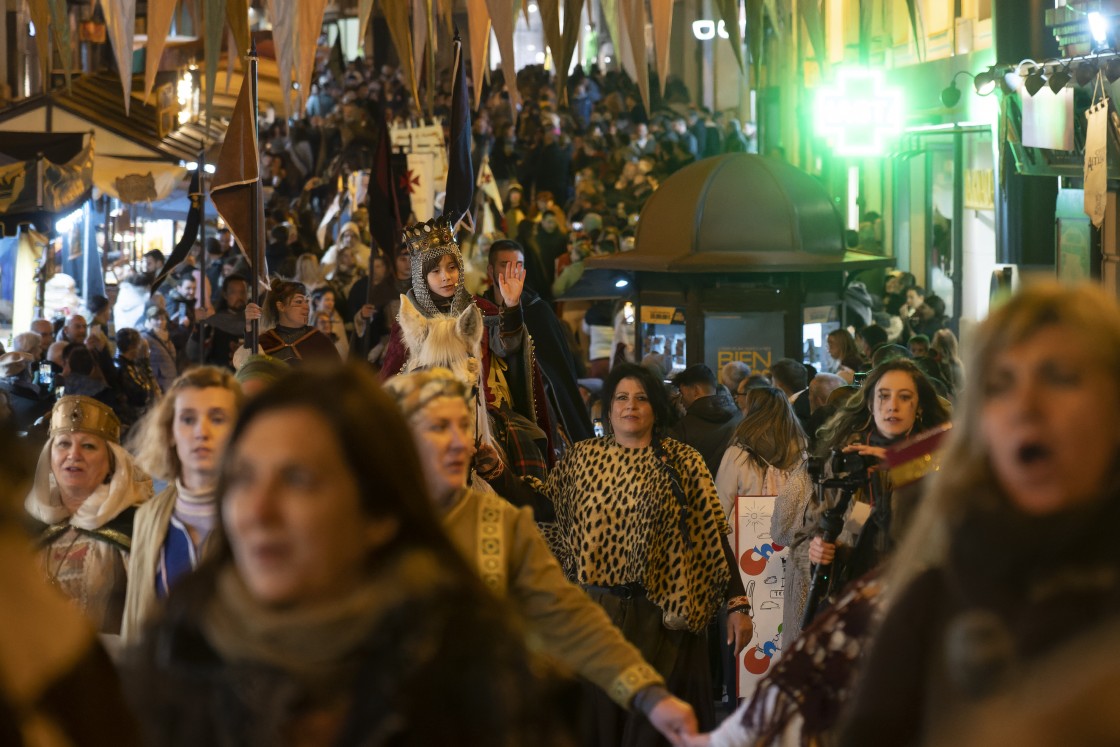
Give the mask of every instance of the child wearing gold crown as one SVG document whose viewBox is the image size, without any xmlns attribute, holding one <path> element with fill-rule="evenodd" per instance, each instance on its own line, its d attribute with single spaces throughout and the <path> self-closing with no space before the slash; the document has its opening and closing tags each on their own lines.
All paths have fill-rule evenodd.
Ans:
<svg viewBox="0 0 1120 747">
<path fill-rule="evenodd" d="M 521 263 L 498 276 L 499 307 L 466 291 L 464 261 L 449 222 L 444 217 L 405 228 L 403 239 L 409 250 L 412 270 L 412 288 L 401 297 L 401 310 L 392 330 L 381 373 L 382 380 L 400 373 L 438 365 L 454 370 L 472 386 L 478 386 L 481 400 L 494 425 L 496 442 L 504 446 L 514 472 L 543 477 L 552 459 L 552 432 L 540 373 L 532 354 L 532 343 L 525 330 L 520 302 L 526 273 Z M 483 438 L 487 429 L 480 427 Z"/>
</svg>

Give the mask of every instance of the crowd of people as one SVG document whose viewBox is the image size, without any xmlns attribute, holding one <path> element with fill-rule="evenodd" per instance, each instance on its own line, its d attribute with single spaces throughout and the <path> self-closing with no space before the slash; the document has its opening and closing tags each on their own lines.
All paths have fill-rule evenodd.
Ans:
<svg viewBox="0 0 1120 747">
<path fill-rule="evenodd" d="M 444 217 L 408 226 L 397 246 L 377 247 L 360 208 L 332 222 L 322 186 L 366 165 L 371 116 L 410 117 L 406 88 L 394 70 L 372 73 L 355 64 L 312 90 L 305 121 L 260 123 L 270 183 L 270 286 L 260 304 L 249 302 L 252 278 L 226 230 L 207 242 L 205 260 L 175 268 L 162 289 L 150 288 L 164 258 L 153 253 L 117 293 L 55 323 L 36 319 L 1 358 L 0 555 L 10 582 L 0 587 L 0 743 L 31 744 L 62 734 L 72 743 L 175 744 L 623 745 L 906 744 L 995 733 L 1001 709 L 1092 636 L 1107 636 L 1120 610 L 1120 557 L 1108 540 L 1120 452 L 1120 305 L 1096 288 L 1037 285 L 1010 299 L 977 328 L 966 367 L 938 302 L 902 272 L 888 277 L 881 323 L 829 334 L 830 372 L 782 358 L 763 371 L 635 360 L 609 311 L 589 320 L 601 337 L 584 342 L 554 313 L 553 295 L 588 251 L 616 251 L 632 229 L 630 214 L 662 176 L 692 159 L 739 147 L 737 139 L 706 112 L 647 117 L 622 79 L 576 76 L 564 108 L 539 70 L 518 77 L 526 105 L 514 122 L 498 77 L 475 124 L 476 147 L 506 186 L 503 235 L 464 236 Z M 756 602 L 729 538 L 738 496 L 772 496 L 771 537 L 788 552 L 779 660 L 750 696 L 720 724 L 717 703 L 735 706 L 737 661 L 754 641 Z M 586 396 L 594 387 L 606 433 L 594 437 Z"/>
</svg>

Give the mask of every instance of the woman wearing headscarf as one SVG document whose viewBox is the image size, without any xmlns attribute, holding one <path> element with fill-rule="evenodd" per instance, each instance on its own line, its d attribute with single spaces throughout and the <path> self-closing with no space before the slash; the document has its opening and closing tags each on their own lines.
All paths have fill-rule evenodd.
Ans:
<svg viewBox="0 0 1120 747">
<path fill-rule="evenodd" d="M 128 747 L 140 744 L 138 730 L 122 696 L 119 679 L 91 624 L 76 607 L 43 580 L 41 564 L 27 538 L 23 513 L 19 504 L 30 483 L 33 455 L 25 450 L 26 443 L 7 424 L 0 427 L 0 563 L 4 576 L 0 592 L 0 744 L 15 745 L 85 744 L 110 738 L 113 744 Z"/>
<path fill-rule="evenodd" d="M 248 402 L 230 438 L 217 493 L 221 528 L 209 558 L 171 592 L 164 615 L 149 629 L 126 667 L 128 689 L 151 744 L 320 744 L 467 745 L 558 744 L 566 730 L 555 720 L 514 620 L 468 568 L 442 530 L 427 497 L 417 453 L 393 402 L 364 371 L 343 368 L 324 373 L 297 370 Z"/>
<path fill-rule="evenodd" d="M 24 504 L 36 526 L 43 570 L 48 580 L 79 605 L 100 632 L 119 634 L 123 615 L 134 514 L 138 506 L 152 496 L 152 481 L 135 464 L 130 454 L 119 445 L 121 424 L 112 410 L 101 402 L 85 396 L 75 395 L 61 397 L 52 410 L 49 437 L 39 457 L 33 487 Z"/>
<path fill-rule="evenodd" d="M 466 290 L 464 262 L 451 227 L 443 218 L 409 227 L 405 232 L 412 268 L 412 287 L 402 298 L 398 321 L 393 326 L 380 373 L 382 380 L 420 366 L 441 365 L 457 370 L 450 359 L 474 360 L 470 376 L 477 378 L 484 409 L 495 419 L 498 432 L 510 435 L 503 440 L 516 472 L 543 477 L 553 453 L 552 430 L 542 380 L 524 324 L 521 298 L 526 274 L 521 262 L 510 266 L 497 276 L 499 306 Z"/>
<path fill-rule="evenodd" d="M 177 581 L 198 566 L 207 542 L 217 521 L 216 485 L 221 457 L 241 404 L 241 388 L 230 372 L 213 367 L 197 367 L 181 375 L 135 430 L 131 442 L 138 462 L 154 477 L 167 482 L 169 486 L 137 510 L 129 566 L 129 581 L 121 636 L 129 640 L 138 634 L 144 621 L 152 616 Z"/>
<path fill-rule="evenodd" d="M 393 377 L 385 387 L 395 396 L 417 443 L 432 499 L 453 543 L 495 594 L 509 598 L 526 619 L 529 634 L 540 642 L 541 650 L 597 686 L 622 708 L 644 713 L 659 732 L 674 741 L 680 732 L 695 731 L 695 717 L 690 707 L 667 692 L 662 678 L 612 624 L 604 611 L 568 580 L 537 529 L 531 508 L 516 508 L 501 497 L 467 486 L 475 450 L 475 429 L 470 390 L 448 370 L 439 368 Z"/>
</svg>

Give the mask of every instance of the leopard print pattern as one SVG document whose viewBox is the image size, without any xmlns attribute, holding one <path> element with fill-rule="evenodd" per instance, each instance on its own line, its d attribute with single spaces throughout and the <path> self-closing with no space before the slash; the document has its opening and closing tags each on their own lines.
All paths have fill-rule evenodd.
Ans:
<svg viewBox="0 0 1120 747">
<path fill-rule="evenodd" d="M 721 535 L 730 533 L 711 475 L 698 451 L 669 438 L 661 443 L 678 470 L 690 512 L 688 523 L 693 549 L 686 549 L 679 522 L 681 507 L 673 495 L 666 472 L 658 463 L 652 448 L 630 449 L 617 444 L 612 437 L 585 440 L 572 446 L 544 483 L 533 480 L 534 487 L 552 500 L 556 510 L 556 523 L 543 531 L 568 577 L 573 583 L 606 586 L 641 583 L 650 599 L 662 609 L 665 625 L 675 629 L 703 630 L 722 603 L 730 573 L 721 545 Z"/>
</svg>

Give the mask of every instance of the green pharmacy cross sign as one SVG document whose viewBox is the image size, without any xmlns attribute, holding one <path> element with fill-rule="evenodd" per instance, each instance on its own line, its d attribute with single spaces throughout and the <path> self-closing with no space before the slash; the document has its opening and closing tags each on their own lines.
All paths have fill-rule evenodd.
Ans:
<svg viewBox="0 0 1120 747">
<path fill-rule="evenodd" d="M 824 85 L 816 97 L 816 133 L 827 140 L 838 155 L 853 156 L 872 156 L 881 154 L 886 140 L 897 135 L 901 131 L 903 102 L 900 90 L 885 86 L 882 71 L 857 68 L 841 68 L 834 83 Z"/>
</svg>

